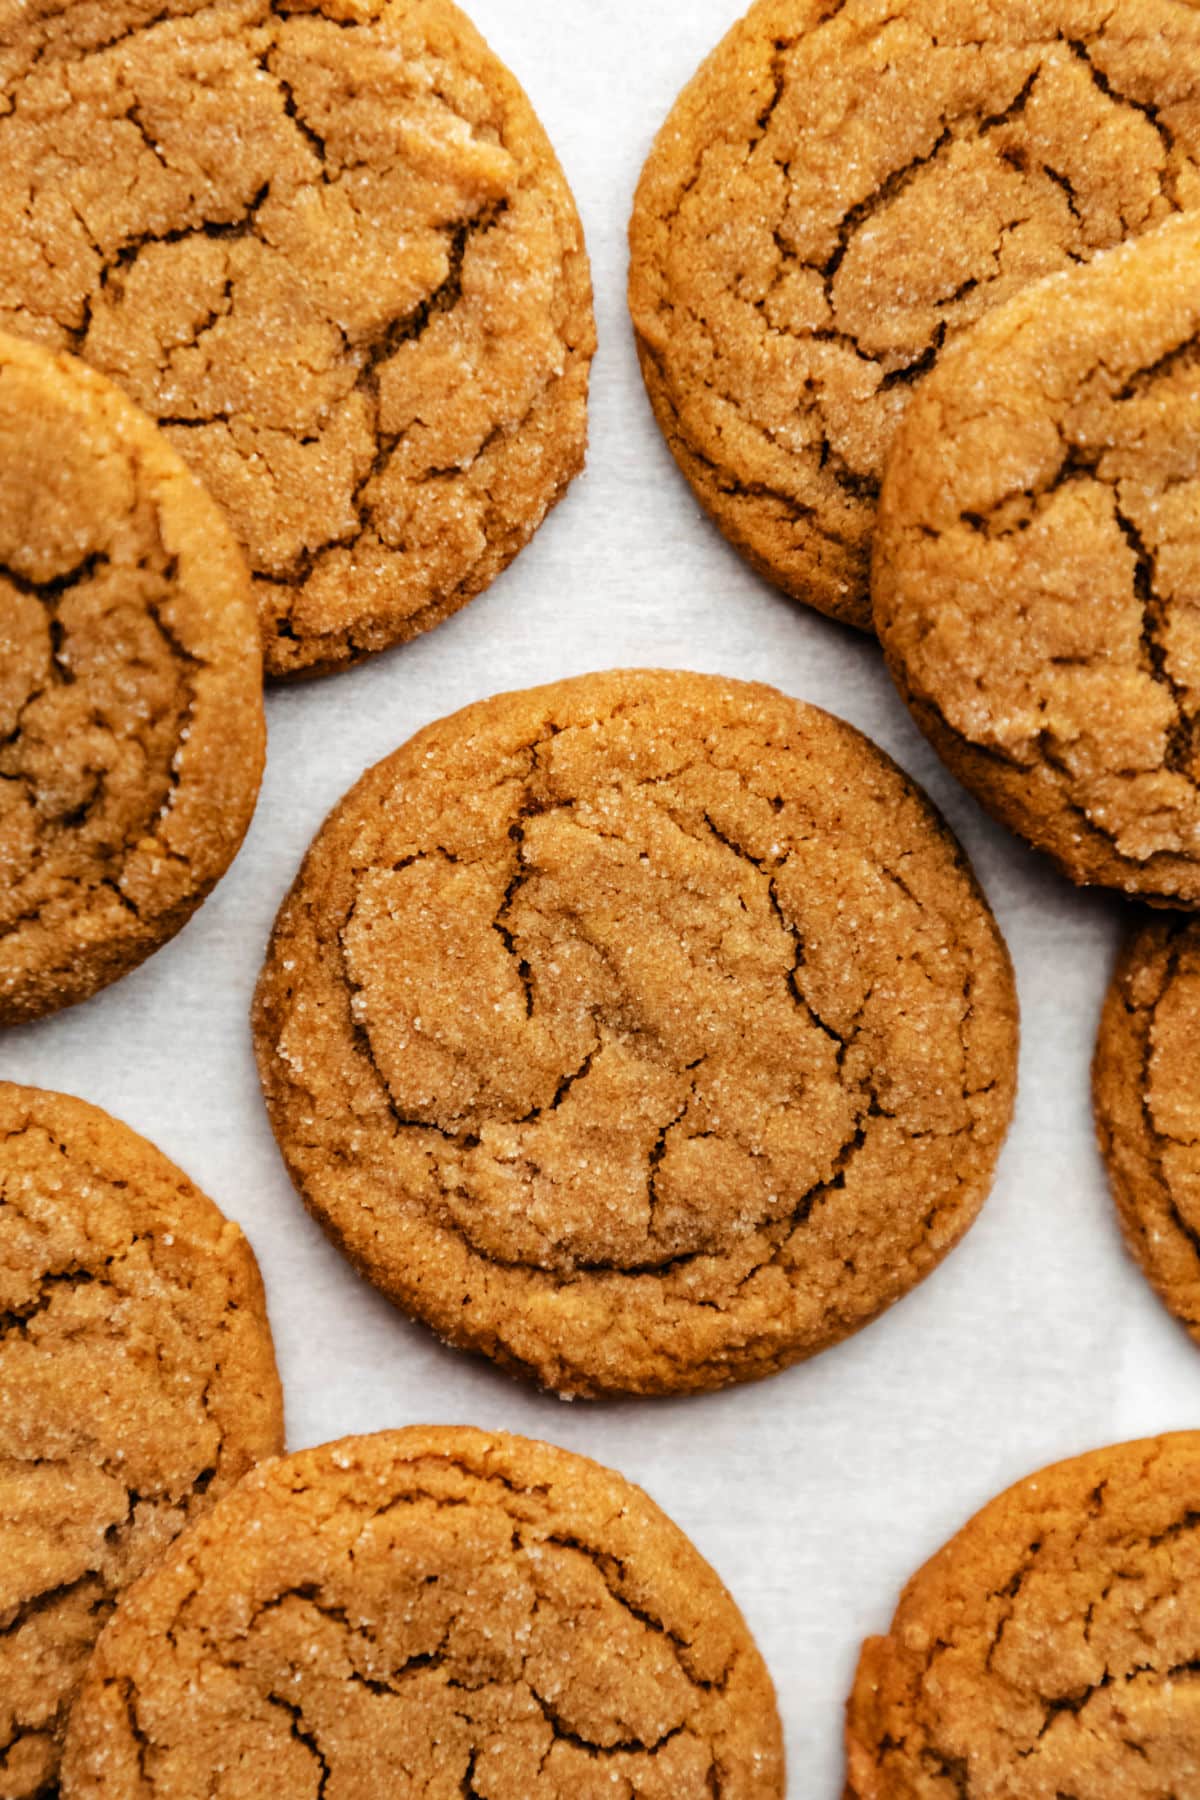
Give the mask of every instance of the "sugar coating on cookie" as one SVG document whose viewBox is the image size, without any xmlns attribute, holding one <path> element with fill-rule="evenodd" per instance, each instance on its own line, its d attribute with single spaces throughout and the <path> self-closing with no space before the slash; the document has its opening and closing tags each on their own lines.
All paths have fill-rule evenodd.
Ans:
<svg viewBox="0 0 1200 1800">
<path fill-rule="evenodd" d="M 113 386 L 73 359 L 0 334 L 0 1024 L 34 1018 L 87 997 L 137 964 L 178 931 L 233 861 L 253 812 L 264 756 L 261 656 L 249 578 L 242 555 L 215 506 L 151 423 Z"/>
<path fill-rule="evenodd" d="M 761 572 L 797 598 L 863 629 L 870 629 L 869 567 L 877 498 L 890 442 L 915 388 L 958 332 L 1036 278 L 1064 269 L 1200 201 L 1200 12 L 1178 0 L 775 0 L 759 0 L 710 57 L 676 103 L 645 166 L 632 219 L 630 301 L 648 393 L 673 453 L 707 511 Z"/>
<path fill-rule="evenodd" d="M 333 669 L 432 626 L 480 591 L 518 552 L 583 463 L 588 372 L 594 341 L 588 268 L 575 206 L 550 145 L 519 86 L 449 0 L 113 0 L 65 8 L 55 0 L 0 0 L 0 324 L 79 354 L 121 384 L 164 429 L 228 514 L 255 571 L 268 670 L 279 676 Z"/>
<path fill-rule="evenodd" d="M 1012 976 L 1000 935 L 956 844 L 925 798 L 880 751 L 847 725 L 767 688 L 698 675 L 626 671 L 489 699 L 430 727 L 364 776 L 322 828 L 279 915 L 256 999 L 254 1034 L 272 1126 L 309 1208 L 372 1281 L 442 1335 L 565 1393 L 704 1389 L 765 1375 L 853 1332 L 917 1282 L 963 1234 L 985 1197 L 1012 1106 L 1017 1028 Z"/>
<path fill-rule="evenodd" d="M 241 1232 L 151 1145 L 97 1109 L 75 1099 L 4 1083 L 0 1085 L 0 1791 L 10 1800 L 58 1794 L 58 1766 L 68 1713 L 94 1643 L 121 1592 L 189 1522 L 283 1440 L 281 1399 L 258 1269 Z"/>
<path fill-rule="evenodd" d="M 1200 218 L 1172 222 L 1084 268 L 1035 286 L 984 320 L 948 354 L 915 401 L 897 437 L 882 500 L 874 570 L 876 621 L 892 671 L 915 716 L 953 770 L 997 816 L 1046 852 L 1076 882 L 1104 884 L 1164 904 L 1200 906 L 1200 634 L 1194 602 L 1200 583 Z"/>
<path fill-rule="evenodd" d="M 416 1428 L 345 1440 L 262 1466 L 199 1523 L 125 1600 L 101 1642 L 72 1720 L 63 1791 L 72 1800 L 138 1800 L 157 1794 L 248 1794 L 267 1769 L 279 1793 L 370 1800 L 387 1793 L 492 1796 L 497 1800 L 783 1800 L 782 1742 L 771 1681 L 732 1598 L 687 1539 L 638 1488 L 590 1461 L 540 1443 L 467 1429 Z"/>
<path fill-rule="evenodd" d="M 887 1636 L 866 1641 L 848 1708 L 846 1800 L 1043 1800 L 1075 1795 L 1091 1800 L 1155 1800 L 1192 1794 L 1200 1761 L 1200 1716 L 1194 1683 L 1200 1642 L 1200 1433 L 1190 1432 L 1100 1450 L 1039 1472 L 991 1502 L 907 1584 Z"/>
<path fill-rule="evenodd" d="M 1123 949 L 1106 998 L 1096 1047 L 1093 1088 L 1097 1132 L 1127 1246 L 1172 1313 L 1200 1340 L 1200 1080 L 1195 1052 L 1200 1036 L 1200 923 L 1179 916 L 1153 919 L 1132 931 Z"/>
</svg>

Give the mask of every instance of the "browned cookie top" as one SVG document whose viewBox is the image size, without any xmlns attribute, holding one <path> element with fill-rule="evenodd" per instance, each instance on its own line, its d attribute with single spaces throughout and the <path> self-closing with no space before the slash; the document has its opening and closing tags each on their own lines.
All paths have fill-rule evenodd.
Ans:
<svg viewBox="0 0 1200 1800">
<path fill-rule="evenodd" d="M 866 1641 L 849 1706 L 847 1800 L 1192 1800 L 1200 1756 L 1200 1433 L 1193 1432 L 1098 1451 L 1040 1472 L 991 1502 L 908 1583 L 887 1636 Z"/>
<path fill-rule="evenodd" d="M 641 181 L 632 226 L 631 304 L 650 396 L 676 456 L 701 500 L 729 537 L 789 593 L 865 629 L 870 627 L 869 562 L 877 496 L 889 444 L 914 387 L 961 328 L 1039 276 L 1084 260 L 1176 211 L 1200 204 L 1200 10 L 1178 0 L 758 0 L 685 89 L 658 138 Z"/>
<path fill-rule="evenodd" d="M 926 800 L 880 751 L 845 724 L 770 689 L 705 676 L 639 672 L 599 675 L 485 701 L 429 728 L 363 777 L 321 830 L 277 921 L 255 1008 L 256 1047 L 272 1122 L 293 1176 L 313 1211 L 371 1279 L 441 1334 L 569 1393 L 686 1391 L 763 1375 L 847 1335 L 912 1286 L 960 1238 L 985 1197 L 1013 1099 L 1017 1009 L 1004 945 L 954 841 Z"/>
<path fill-rule="evenodd" d="M 876 620 L 890 664 L 919 722 L 951 766 L 997 815 L 1050 854 L 1075 881 L 1106 884 L 1160 902 L 1200 906 L 1200 624 L 1194 604 L 1200 581 L 1200 218 L 1174 222 L 1082 269 L 1032 288 L 983 321 L 948 354 L 915 401 L 898 435 L 885 486 L 875 558 Z"/>
<path fill-rule="evenodd" d="M 120 1592 L 186 1524 L 261 1458 L 282 1448 L 281 1399 L 257 1265 L 240 1231 L 152 1146 L 102 1112 L 76 1099 L 0 1083 L 0 1793 L 8 1800 L 30 1800 L 57 1793 L 57 1772 L 67 1715 L 91 1649 Z"/>
<path fill-rule="evenodd" d="M 578 217 L 555 157 L 522 91 L 449 0 L 88 0 L 0 0 L 0 324 L 74 350 L 119 382 L 155 417 L 228 513 L 256 573 L 268 666 L 277 676 L 336 667 L 436 623 L 483 588 L 524 543 L 582 463 L 592 326 L 589 278 Z"/>
<path fill-rule="evenodd" d="M 1094 1066 L 1094 1097 L 1097 1129 L 1127 1244 L 1170 1309 L 1200 1341 L 1200 1072 L 1196 1052 L 1200 1039 L 1200 922 L 1180 917 L 1159 917 L 1138 927 L 1126 942 L 1105 1003 Z"/>
<path fill-rule="evenodd" d="M 73 1718 L 63 1786 L 68 1800 L 139 1800 L 201 1794 L 220 1800 L 264 1792 L 354 1800 L 413 1795 L 523 1800 L 783 1800 L 781 1736 L 770 1679 L 731 1596 L 681 1532 L 638 1489 L 594 1463 L 539 1443 L 467 1429 L 418 1428 L 340 1442 L 263 1466 L 174 1546 L 160 1567 L 127 1596 L 99 1647 Z"/>
<path fill-rule="evenodd" d="M 0 334 L 0 1024 L 31 1018 L 86 997 L 136 964 L 178 930 L 224 872 L 241 844 L 257 795 L 264 750 L 261 656 L 245 562 L 217 509 L 150 422 L 116 388 L 73 359 Z"/>
</svg>

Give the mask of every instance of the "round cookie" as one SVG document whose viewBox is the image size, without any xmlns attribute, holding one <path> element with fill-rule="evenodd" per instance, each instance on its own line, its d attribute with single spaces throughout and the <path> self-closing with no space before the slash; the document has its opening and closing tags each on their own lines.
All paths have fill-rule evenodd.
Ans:
<svg viewBox="0 0 1200 1800">
<path fill-rule="evenodd" d="M 962 1236 L 986 1196 L 1013 1102 L 1017 1024 L 1011 969 L 998 930 L 953 838 L 923 796 L 883 754 L 849 726 L 767 688 L 686 673 L 618 672 L 486 700 L 428 728 L 360 779 L 321 830 L 277 919 L 254 1010 L 256 1049 L 271 1121 L 293 1178 L 317 1219 L 372 1282 L 446 1338 L 567 1394 L 697 1391 L 768 1374 L 849 1335 L 914 1285 Z"/>
<path fill-rule="evenodd" d="M 468 1429 L 420 1428 L 349 1439 L 262 1466 L 212 1510 L 125 1599 L 100 1642 L 72 1721 L 64 1768 L 65 1800 L 140 1800 L 145 1794 L 203 1794 L 224 1800 L 257 1792 L 265 1769 L 282 1795 L 367 1800 L 393 1793 L 525 1800 L 783 1800 L 785 1768 L 772 1682 L 732 1598 L 692 1545 L 639 1489 L 588 1460 L 536 1442 Z"/>
<path fill-rule="evenodd" d="M 1180 0 L 759 0 L 710 57 L 677 101 L 646 163 L 632 216 L 630 301 L 644 376 L 658 420 L 697 497 L 728 538 L 786 592 L 839 619 L 870 630 L 869 569 L 877 499 L 890 443 L 914 388 L 962 329 L 1033 280 L 1081 261 L 1200 201 L 1200 12 Z"/>
<path fill-rule="evenodd" d="M 74 1098 L 0 1083 L 0 1791 L 7 1800 L 36 1800 L 58 1792 L 57 1775 L 67 1716 L 94 1643 L 122 1589 L 145 1570 L 176 1534 L 263 1457 L 282 1448 L 282 1404 L 258 1267 L 240 1231 L 151 1145 L 104 1113 Z"/>
<path fill-rule="evenodd" d="M 35 1018 L 86 998 L 135 966 L 176 933 L 225 872 L 239 847 L 254 809 L 264 758 L 261 655 L 249 580 L 243 558 L 214 504 L 152 425 L 116 388 L 73 359 L 0 334 L 0 1025 Z"/>
<path fill-rule="evenodd" d="M 915 717 L 948 765 L 994 815 L 1046 852 L 1077 883 L 1106 885 L 1160 904 L 1200 907 L 1200 631 L 1192 601 L 1200 580 L 1200 547 L 1194 521 L 1200 494 L 1200 216 L 1174 222 L 1079 271 L 1051 278 L 989 315 L 949 353 L 914 402 L 897 437 L 882 499 L 874 575 L 877 625 L 892 672 Z"/>
<path fill-rule="evenodd" d="M 1127 1246 L 1166 1305 L 1200 1342 L 1200 1083 L 1196 1076 L 1196 1045 L 1200 1031 L 1200 923 L 1185 918 L 1164 916 L 1147 922 L 1131 933 L 1121 954 L 1103 1009 L 1093 1071 L 1093 1094 L 1097 1132 Z"/>
<path fill-rule="evenodd" d="M 487 586 L 527 541 L 584 461 L 588 372 L 594 344 L 590 281 L 578 215 L 556 158 L 522 90 L 449 0 L 112 0 L 65 8 L 59 0 L 0 0 L 0 324 L 78 353 L 119 383 L 154 417 L 226 511 L 255 572 L 268 671 L 279 677 L 332 670 L 435 625 Z"/>
<path fill-rule="evenodd" d="M 1194 1677 L 1200 1654 L 1200 1433 L 1191 1432 L 1097 1451 L 1042 1471 L 993 1500 L 908 1583 L 887 1636 L 866 1641 L 848 1707 L 846 1800 L 1073 1800 L 1162 1800 L 1193 1795 L 1200 1761 L 1200 1694 Z"/>
</svg>

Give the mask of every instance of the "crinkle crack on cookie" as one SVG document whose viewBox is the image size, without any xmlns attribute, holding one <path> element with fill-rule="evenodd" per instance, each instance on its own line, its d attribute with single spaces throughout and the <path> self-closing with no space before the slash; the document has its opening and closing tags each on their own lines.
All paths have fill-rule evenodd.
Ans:
<svg viewBox="0 0 1200 1800">
<path fill-rule="evenodd" d="M 173 1547 L 156 1570 L 128 1594 L 99 1646 L 73 1717 L 65 1765 L 64 1800 L 142 1800 L 186 1793 L 232 1796 L 260 1789 L 264 1770 L 279 1793 L 373 1800 L 385 1794 L 453 1795 L 484 1800 L 783 1800 L 785 1769 L 772 1683 L 732 1598 L 686 1538 L 641 1491 L 598 1465 L 540 1443 L 467 1429 L 419 1428 L 344 1441 L 262 1466 Z"/>
<path fill-rule="evenodd" d="M 147 1568 L 171 1540 L 261 1458 L 282 1448 L 282 1405 L 259 1272 L 241 1232 L 151 1145 L 97 1109 L 75 1099 L 2 1083 L 0 1087 L 0 1791 L 7 1800 L 40 1800 L 59 1793 L 58 1770 L 67 1717 L 94 1644 L 121 1591 Z"/>
<path fill-rule="evenodd" d="M 1164 1800 L 1192 1795 L 1200 1759 L 1200 1721 L 1196 1677 L 1200 1657 L 1200 1435 L 1193 1432 L 1106 1449 L 1043 1470 L 990 1503 L 908 1583 L 887 1636 L 866 1641 L 848 1711 L 846 1800 L 1068 1800 Z"/>
<path fill-rule="evenodd" d="M 53 0 L 0 0 L 0 324 L 80 354 L 120 384 L 155 418 L 228 514 L 255 571 L 268 670 L 277 677 L 332 670 L 433 626 L 484 588 L 524 545 L 584 462 L 588 370 L 594 346 L 590 280 L 578 216 L 557 160 L 522 90 L 449 0 L 105 0 L 65 7 Z"/>
<path fill-rule="evenodd" d="M 923 796 L 872 744 L 841 722 L 766 688 L 695 675 L 627 671 L 487 700 L 430 727 L 364 776 L 321 830 L 277 919 L 255 1006 L 255 1044 L 272 1124 L 294 1180 L 314 1214 L 370 1280 L 444 1337 L 567 1394 L 701 1390 L 767 1374 L 847 1336 L 912 1287 L 962 1236 L 986 1196 L 1013 1102 L 1017 1025 L 1011 970 L 997 928 L 955 842 Z"/>
<path fill-rule="evenodd" d="M 1157 904 L 1200 907 L 1200 616 L 1193 605 L 1200 583 L 1200 218 L 1170 224 L 1072 274 L 1048 279 L 983 320 L 946 358 L 915 401 L 900 431 L 885 484 L 875 562 L 876 619 L 889 664 L 916 719 L 951 768 L 996 816 L 1045 851 L 1075 882 L 1105 884 Z"/>
<path fill-rule="evenodd" d="M 889 446 L 913 392 L 959 332 L 1033 280 L 1080 262 L 1200 202 L 1200 11 L 1183 0 L 760 0 L 715 51 L 680 97 L 655 143 L 639 187 L 631 228 L 631 309 L 649 396 L 674 455 L 708 513 L 763 574 L 793 596 L 862 629 L 870 629 L 869 568 L 877 500 Z"/>
<path fill-rule="evenodd" d="M 1200 1342 L 1200 1078 L 1195 1049 L 1200 1037 L 1200 922 L 1182 917 L 1160 917 L 1143 924 L 1131 934 L 1123 950 L 1104 1006 L 1094 1065 L 1094 1097 L 1097 1132 L 1128 1248 L 1170 1310 Z"/>
<path fill-rule="evenodd" d="M 35 1018 L 89 996 L 135 966 L 177 932 L 225 872 L 241 844 L 257 798 L 264 754 L 261 654 L 249 578 L 241 553 L 214 504 L 154 427 L 118 390 L 76 360 L 0 334 L 0 1025 Z"/>
</svg>

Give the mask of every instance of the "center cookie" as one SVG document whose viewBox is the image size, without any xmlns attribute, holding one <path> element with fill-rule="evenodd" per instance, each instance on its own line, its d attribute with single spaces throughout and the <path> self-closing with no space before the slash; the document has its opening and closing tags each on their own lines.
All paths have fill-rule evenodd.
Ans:
<svg viewBox="0 0 1200 1800">
<path fill-rule="evenodd" d="M 539 1443 L 467 1429 L 417 1428 L 335 1443 L 266 1465 L 244 1481 L 129 1596 L 101 1643 L 73 1718 L 63 1781 L 68 1800 L 143 1800 L 148 1794 L 232 1800 L 273 1791 L 287 1800 L 416 1800 L 783 1800 L 784 1774 L 780 1728 L 770 1678 L 731 1596 L 686 1538 L 639 1489 L 590 1461 Z"/>
<path fill-rule="evenodd" d="M 869 568 L 876 503 L 890 440 L 915 387 L 958 332 L 1036 278 L 1079 262 L 1200 201 L 1200 11 L 1180 0 L 758 0 L 681 94 L 645 166 L 632 222 L 631 306 L 649 395 L 672 450 L 700 500 L 729 538 L 788 593 L 861 628 L 870 629 Z"/>
<path fill-rule="evenodd" d="M 155 418 L 228 515 L 256 574 L 267 667 L 276 676 L 332 669 L 430 627 L 479 592 L 516 555 L 582 464 L 593 331 L 589 278 L 578 215 L 553 152 L 520 87 L 449 0 L 179 0 L 0 0 L 0 325 L 73 351 L 112 378 Z"/>
<path fill-rule="evenodd" d="M 854 1331 L 918 1281 L 960 1237 L 983 1202 L 1012 1106 L 1017 1011 L 1006 950 L 957 845 L 922 795 L 873 745 L 841 722 L 765 688 L 688 674 L 614 673 L 488 700 L 429 728 L 363 777 L 321 830 L 277 921 L 254 1012 L 260 1070 L 276 1136 L 307 1204 L 372 1281 L 443 1335 L 567 1393 L 709 1389 L 769 1373 Z"/>
</svg>

